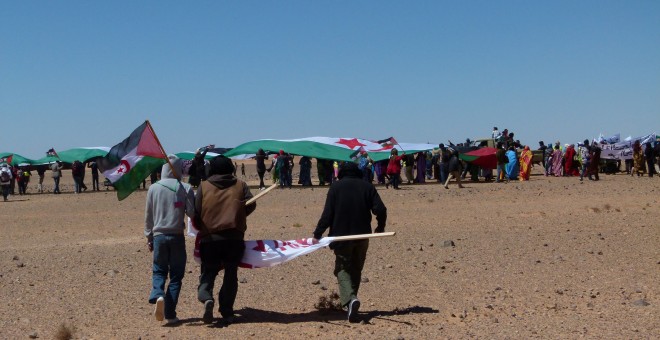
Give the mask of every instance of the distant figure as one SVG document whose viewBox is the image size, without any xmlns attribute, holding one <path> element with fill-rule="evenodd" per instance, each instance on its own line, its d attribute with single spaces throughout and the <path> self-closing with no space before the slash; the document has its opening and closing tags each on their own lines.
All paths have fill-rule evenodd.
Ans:
<svg viewBox="0 0 660 340">
<path fill-rule="evenodd" d="M 245 166 L 243 162 L 241 165 L 241 175 L 244 179 L 246 175 L 245 172 Z"/>
<path fill-rule="evenodd" d="M 448 189 L 448 185 L 453 176 L 456 180 L 459 188 L 464 188 L 461 182 L 461 165 L 460 161 L 458 157 L 458 152 L 456 149 L 450 148 L 448 151 L 450 155 L 448 166 L 449 176 L 448 174 L 447 179 L 444 185 L 445 189 Z"/>
<path fill-rule="evenodd" d="M 96 162 L 97 161 L 93 161 L 88 164 L 88 168 L 92 169 L 91 170 L 93 191 L 100 191 L 99 182 L 99 175 L 98 166 Z M 152 181 L 153 185 L 154 181 Z"/>
<path fill-rule="evenodd" d="M 19 167 L 18 171 L 19 175 L 18 185 L 19 187 L 19 194 L 22 195 L 27 194 L 27 190 L 28 186 L 31 176 L 31 171 L 29 170 L 29 166 L 22 166 L 24 167 Z"/>
<path fill-rule="evenodd" d="M 528 181 L 530 178 L 532 163 L 532 159 L 533 155 L 529 147 L 526 145 L 520 155 L 520 181 Z"/>
<path fill-rule="evenodd" d="M 580 181 L 582 181 L 590 165 L 590 156 L 591 158 L 590 150 L 589 141 L 590 140 L 586 139 L 583 141 L 583 145 L 579 147 L 579 155 L 581 159 L 581 164 Z"/>
<path fill-rule="evenodd" d="M 61 176 L 61 172 L 62 166 L 60 162 L 61 161 L 57 161 L 51 164 L 51 174 L 54 181 L 54 187 L 53 194 L 61 194 L 61 192 L 59 186 Z"/>
<path fill-rule="evenodd" d="M 601 148 L 594 142 L 591 147 L 590 164 L 589 168 L 588 175 L 589 180 L 593 180 L 597 181 L 599 180 L 600 160 Z"/>
<path fill-rule="evenodd" d="M 555 177 L 559 177 L 563 176 L 563 172 L 562 159 L 563 159 L 562 152 L 560 149 L 560 145 L 559 144 L 555 144 L 553 153 L 552 153 L 551 157 L 552 169 L 552 173 Z"/>
<path fill-rule="evenodd" d="M 573 144 L 570 144 L 566 149 L 564 156 L 564 176 L 578 176 L 579 172 L 575 160 L 577 154 Z"/>
<path fill-rule="evenodd" d="M 35 167 L 39 178 L 38 188 L 38 192 L 41 193 L 43 193 L 43 183 L 45 176 L 46 166 L 44 165 L 39 165 Z"/>
<path fill-rule="evenodd" d="M 199 186 L 202 181 L 206 179 L 205 157 L 211 146 L 207 146 L 197 150 L 193 158 L 192 163 L 188 171 L 189 176 L 188 181 L 193 187 Z"/>
<path fill-rule="evenodd" d="M 645 155 L 642 149 L 641 144 L 639 140 L 636 140 L 633 146 L 633 174 L 635 174 L 639 177 L 646 173 L 646 166 Z"/>
<path fill-rule="evenodd" d="M 5 163 L 0 166 L 0 185 L 2 188 L 2 193 L 4 202 L 8 201 L 8 198 L 10 190 L 10 185 L 12 177 L 13 177 L 10 169 L 9 168 L 8 164 Z"/>
<path fill-rule="evenodd" d="M 263 180 L 266 170 L 265 162 L 268 158 L 268 157 L 264 151 L 264 150 L 260 148 L 257 152 L 255 156 L 256 163 L 257 173 L 258 174 L 260 183 L 259 182 L 259 187 L 260 191 L 265 189 L 265 185 Z"/>
<path fill-rule="evenodd" d="M 322 159 L 317 158 L 317 174 L 319 181 L 319 185 L 321 186 L 325 185 L 326 170 L 325 167 L 325 161 Z"/>
<path fill-rule="evenodd" d="M 492 133 L 492 138 L 496 140 L 498 140 L 502 137 L 502 133 L 499 131 L 497 127 L 494 127 Z"/>
<path fill-rule="evenodd" d="M 71 170 L 74 181 L 74 192 L 77 194 L 82 192 L 82 174 L 84 171 L 84 167 L 82 163 L 78 160 L 75 160 L 72 164 Z"/>
<path fill-rule="evenodd" d="M 503 143 L 498 141 L 496 145 L 497 151 L 496 149 L 497 171 L 497 177 L 496 182 L 498 183 L 503 181 L 506 179 L 508 182 L 508 178 L 506 178 L 506 164 L 508 163 L 508 159 L 506 156 L 506 152 L 503 148 Z"/>
<path fill-rule="evenodd" d="M 394 189 L 398 190 L 399 189 L 401 166 L 401 162 L 404 155 L 405 157 L 405 152 L 403 152 L 402 156 L 398 156 L 398 149 L 392 149 L 387 168 L 387 175 L 389 178 L 389 183 L 385 184 L 387 189 L 391 184 Z"/>
<path fill-rule="evenodd" d="M 644 150 L 645 159 L 646 159 L 649 176 L 649 177 L 653 177 L 655 170 L 654 163 L 655 165 L 655 155 L 654 148 L 652 147 L 650 142 L 648 142 L 644 144 L 645 149 Z"/>
<path fill-rule="evenodd" d="M 506 153 L 507 159 L 508 157 L 508 162 L 506 166 L 506 170 L 507 176 L 509 180 L 516 180 L 518 176 L 519 172 L 519 165 L 518 158 L 515 151 L 513 146 L 510 146 L 507 151 Z"/>
<path fill-rule="evenodd" d="M 311 173 L 312 163 L 310 158 L 306 156 L 303 156 L 299 161 L 300 170 L 300 174 L 298 184 L 301 184 L 303 186 L 311 186 L 312 184 L 311 177 Z"/>
</svg>

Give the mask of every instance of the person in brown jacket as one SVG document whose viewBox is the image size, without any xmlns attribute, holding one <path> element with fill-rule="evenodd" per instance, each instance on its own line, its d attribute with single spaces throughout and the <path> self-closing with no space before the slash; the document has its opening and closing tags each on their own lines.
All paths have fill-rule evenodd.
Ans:
<svg viewBox="0 0 660 340">
<path fill-rule="evenodd" d="M 201 266 L 201 272 L 198 289 L 198 300 L 204 304 L 203 323 L 213 323 L 213 313 L 214 303 L 213 290 L 215 279 L 221 269 L 225 270 L 222 286 L 218 294 L 219 310 L 223 318 L 220 322 L 226 326 L 234 321 L 234 312 L 233 308 L 238 288 L 237 270 L 245 249 L 244 240 L 244 234 L 247 228 L 246 217 L 256 209 L 256 202 L 246 206 L 246 201 L 253 197 L 247 184 L 233 175 L 234 167 L 231 160 L 224 156 L 218 156 L 210 160 L 209 178 L 201 183 L 197 190 L 195 206 L 196 212 L 195 222 L 199 230 Z"/>
</svg>

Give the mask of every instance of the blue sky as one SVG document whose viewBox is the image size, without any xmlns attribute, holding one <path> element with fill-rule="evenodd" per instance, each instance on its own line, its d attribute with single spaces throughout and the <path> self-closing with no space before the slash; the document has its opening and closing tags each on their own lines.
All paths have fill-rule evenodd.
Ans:
<svg viewBox="0 0 660 340">
<path fill-rule="evenodd" d="M 60 150 L 83 146 L 113 146 L 148 118 L 168 152 L 191 150 L 210 143 L 229 147 L 260 138 L 284 139 L 317 136 L 380 138 L 395 136 L 399 142 L 456 142 L 489 135 L 493 126 L 510 129 L 524 143 L 536 146 L 539 140 L 574 142 L 604 133 L 636 136 L 660 131 L 660 1 L 205 1 L 183 2 L 155 1 L 4 1 L 0 7 L 0 151 L 11 151 L 33 158 L 42 157 L 50 146 Z"/>
</svg>

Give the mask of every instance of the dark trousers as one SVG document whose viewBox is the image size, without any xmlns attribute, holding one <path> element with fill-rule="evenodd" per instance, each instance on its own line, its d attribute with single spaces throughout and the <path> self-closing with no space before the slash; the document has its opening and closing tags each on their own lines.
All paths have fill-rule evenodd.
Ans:
<svg viewBox="0 0 660 340">
<path fill-rule="evenodd" d="M 10 190 L 10 185 L 8 184 L 4 185 L 2 185 L 2 191 L 3 199 L 6 201 L 8 197 Z"/>
<path fill-rule="evenodd" d="M 340 301 L 343 306 L 347 306 L 352 299 L 357 298 L 358 291 L 360 286 L 361 279 L 361 275 L 364 265 L 369 244 L 369 240 L 357 240 L 359 241 L 341 242 L 334 250 L 336 256 L 334 274 L 338 278 Z"/>
<path fill-rule="evenodd" d="M 265 186 L 263 179 L 264 177 L 265 171 L 258 171 L 258 175 L 260 180 L 259 188 L 264 188 Z"/>
<path fill-rule="evenodd" d="M 655 172 L 654 162 L 654 158 L 647 158 L 646 160 L 649 176 L 649 177 L 653 177 L 653 176 Z"/>
<path fill-rule="evenodd" d="M 216 277 L 220 270 L 224 269 L 225 271 L 222 285 L 218 295 L 219 307 L 220 312 L 223 317 L 230 317 L 234 315 L 233 307 L 236 297 L 238 289 L 237 269 L 245 249 L 244 240 L 214 240 L 206 242 L 203 239 L 200 245 L 200 255 L 202 263 L 198 289 L 198 300 L 203 303 L 208 300 L 214 300 L 213 295 L 213 290 Z"/>
<path fill-rule="evenodd" d="M 93 174 L 92 178 L 92 182 L 93 188 L 94 191 L 98 191 L 100 190 L 99 185 L 99 177 L 98 175 L 94 176 Z M 152 183 L 153 185 L 153 180 Z"/>
</svg>

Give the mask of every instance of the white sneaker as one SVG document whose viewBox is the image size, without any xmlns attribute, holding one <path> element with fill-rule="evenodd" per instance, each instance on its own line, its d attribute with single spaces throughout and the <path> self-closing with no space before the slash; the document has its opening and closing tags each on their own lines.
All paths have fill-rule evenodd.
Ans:
<svg viewBox="0 0 660 340">
<path fill-rule="evenodd" d="M 357 320 L 357 314 L 361 304 L 360 302 L 356 297 L 349 302 L 348 307 L 348 321 L 351 322 L 356 322 Z"/>
<path fill-rule="evenodd" d="M 154 312 L 154 315 L 157 321 L 163 321 L 164 319 L 164 299 L 163 297 L 159 297 L 156 301 Z"/>
<path fill-rule="evenodd" d="M 177 317 L 176 317 L 172 319 L 166 319 L 165 325 L 168 326 L 175 325 L 179 323 L 180 323 L 180 319 Z"/>
</svg>

